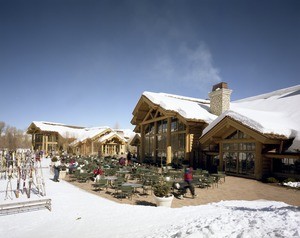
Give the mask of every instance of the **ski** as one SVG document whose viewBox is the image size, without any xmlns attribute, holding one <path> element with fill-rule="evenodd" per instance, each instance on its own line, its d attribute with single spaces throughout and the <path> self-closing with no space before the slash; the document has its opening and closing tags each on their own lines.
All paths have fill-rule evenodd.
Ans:
<svg viewBox="0 0 300 238">
<path fill-rule="evenodd" d="M 27 193 L 26 184 L 26 173 L 27 173 L 26 169 L 26 165 L 23 165 L 22 168 L 22 174 L 23 186 L 22 191 L 23 195 L 25 193 Z"/>
<path fill-rule="evenodd" d="M 30 159 L 29 168 L 29 180 L 28 182 L 29 184 L 27 193 L 27 197 L 30 198 L 31 189 L 33 181 L 33 173 L 34 165 L 33 167 L 34 161 L 31 161 Z"/>
<path fill-rule="evenodd" d="M 20 187 L 21 175 L 21 169 L 19 165 L 17 168 L 17 177 L 18 175 L 17 180 L 17 187 L 15 192 L 16 198 L 19 198 L 20 191 Z"/>
<path fill-rule="evenodd" d="M 42 191 L 43 189 L 42 194 L 44 196 L 46 196 L 46 192 L 45 183 L 43 175 L 43 170 L 42 172 L 43 168 L 41 163 L 41 159 L 38 163 L 39 163 L 40 174 L 42 182 Z M 44 159 L 44 156 L 42 156 L 42 159 Z"/>
</svg>

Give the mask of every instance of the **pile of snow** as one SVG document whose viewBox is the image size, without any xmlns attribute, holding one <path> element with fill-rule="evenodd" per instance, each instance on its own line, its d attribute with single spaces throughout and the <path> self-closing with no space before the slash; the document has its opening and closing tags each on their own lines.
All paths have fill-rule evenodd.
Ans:
<svg viewBox="0 0 300 238">
<path fill-rule="evenodd" d="M 16 237 L 29 238 L 43 236 L 50 238 L 67 237 L 78 238 L 85 237 L 94 238 L 102 237 L 143 238 L 172 237 L 288 237 L 300 237 L 300 213 L 299 208 L 282 202 L 266 201 L 262 200 L 256 201 L 225 201 L 198 206 L 188 206 L 180 208 L 172 208 L 145 206 L 119 204 L 89 193 L 64 181 L 56 183 L 51 180 L 52 176 L 46 167 L 44 171 L 46 186 L 47 198 L 52 198 L 52 211 L 42 210 L 16 214 L 0 216 L 0 231 L 1 237 L 18 238 Z M 24 194 L 19 199 L 4 200 L 6 180 L 1 180 L 0 187 L 2 192 L 0 196 L 1 203 L 15 202 L 29 200 Z M 50 164 L 50 159 L 43 159 L 43 163 Z M 39 198 L 36 194 L 30 200 Z"/>
<path fill-rule="evenodd" d="M 300 188 L 300 182 L 286 182 L 288 183 L 283 183 L 284 187 L 285 186 L 296 188 Z"/>
</svg>

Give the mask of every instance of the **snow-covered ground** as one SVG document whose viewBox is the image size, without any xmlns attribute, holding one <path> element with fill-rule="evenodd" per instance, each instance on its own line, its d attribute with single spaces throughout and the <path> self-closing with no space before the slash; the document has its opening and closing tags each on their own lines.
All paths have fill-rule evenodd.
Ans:
<svg viewBox="0 0 300 238">
<path fill-rule="evenodd" d="M 172 208 L 145 206 L 119 204 L 89 193 L 64 181 L 57 183 L 51 181 L 52 175 L 47 167 L 43 171 L 45 177 L 47 197 L 52 199 L 52 212 L 46 209 L 9 215 L 0 215 L 0 231 L 1 237 L 10 238 L 27 238 L 44 237 L 51 238 L 66 237 L 79 238 L 83 237 L 88 238 L 93 237 L 97 238 L 116 237 L 128 238 L 143 237 L 147 238 L 154 237 L 228 237 L 300 237 L 300 207 L 291 206 L 282 202 L 268 201 L 261 200 L 257 201 L 226 201 L 198 206 L 190 206 L 179 208 Z M 18 198 L 5 199 L 6 180 L 0 180 L 0 204 L 29 200 L 25 195 Z M 49 164 L 49 159 L 44 159 L 42 163 Z M 40 199 L 36 194 L 30 200 Z"/>
</svg>

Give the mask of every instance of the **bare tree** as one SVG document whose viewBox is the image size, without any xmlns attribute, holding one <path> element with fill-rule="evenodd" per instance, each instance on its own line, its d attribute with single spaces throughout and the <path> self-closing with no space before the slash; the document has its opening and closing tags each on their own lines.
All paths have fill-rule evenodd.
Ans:
<svg viewBox="0 0 300 238">
<path fill-rule="evenodd" d="M 5 148 L 6 144 L 5 146 L 4 130 L 5 126 L 5 122 L 1 121 L 0 122 L 0 148 Z"/>
<path fill-rule="evenodd" d="M 0 122 L 0 149 L 16 150 L 18 148 L 30 148 L 31 146 L 31 142 L 27 134 L 23 131 L 15 127 L 11 127 L 3 122 Z"/>
<path fill-rule="evenodd" d="M 3 131 L 4 133 L 5 123 L 6 122 L 0 121 L 0 122 L 0 136 L 1 138 Z"/>
</svg>

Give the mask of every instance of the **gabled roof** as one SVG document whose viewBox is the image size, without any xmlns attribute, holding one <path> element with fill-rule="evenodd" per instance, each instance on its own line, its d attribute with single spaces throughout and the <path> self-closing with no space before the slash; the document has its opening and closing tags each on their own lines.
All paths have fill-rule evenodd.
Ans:
<svg viewBox="0 0 300 238">
<path fill-rule="evenodd" d="M 72 135 L 75 134 L 76 136 L 79 131 L 79 129 L 83 129 L 85 127 L 73 126 L 67 125 L 59 123 L 42 121 L 33 121 L 30 125 L 27 130 L 28 133 L 31 133 L 32 130 L 35 130 L 47 132 L 56 132 L 60 134 L 61 136 L 65 137 L 66 134 Z"/>
<path fill-rule="evenodd" d="M 37 131 L 46 132 L 57 132 L 61 136 L 65 138 L 76 138 L 76 140 L 69 144 L 73 146 L 81 142 L 84 143 L 87 139 L 96 140 L 98 136 L 100 141 L 110 139 L 116 136 L 120 141 L 124 142 L 128 141 L 125 139 L 128 138 L 133 137 L 133 132 L 128 129 L 124 129 L 114 130 L 107 126 L 99 127 L 95 127 L 87 128 L 89 127 L 72 126 L 59 123 L 39 121 L 33 121 L 28 128 L 28 133 L 32 133 Z"/>
<path fill-rule="evenodd" d="M 167 112 L 172 112 L 177 114 L 183 118 L 187 120 L 192 120 L 201 121 L 207 123 L 211 122 L 217 117 L 209 112 L 209 101 L 207 100 L 188 97 L 181 96 L 172 94 L 160 93 L 148 92 L 144 92 L 141 97 L 133 112 L 134 117 L 131 122 L 133 124 L 137 124 L 141 121 L 148 111 L 147 112 L 147 108 L 144 104 L 151 104 L 150 106 L 159 108 Z M 137 114 L 140 113 L 140 115 Z"/>
<path fill-rule="evenodd" d="M 218 120 L 214 121 L 214 126 L 206 133 L 201 136 L 200 141 L 201 144 L 219 143 L 219 141 L 224 139 L 229 136 L 234 132 L 237 130 L 239 130 L 243 132 L 252 138 L 262 143 L 267 144 L 278 144 L 282 141 L 280 140 L 285 140 L 288 138 L 283 135 L 279 135 L 271 133 L 262 133 L 259 131 L 255 129 L 248 123 L 247 124 L 249 125 L 243 124 L 243 122 L 238 119 L 229 116 L 225 116 L 221 118 L 217 118 L 221 120 Z"/>
<path fill-rule="evenodd" d="M 70 144 L 73 145 L 73 146 L 81 142 L 83 143 L 89 139 L 94 140 L 98 137 L 100 137 L 104 135 L 105 133 L 109 133 L 113 130 L 107 127 L 100 128 L 102 127 L 97 128 L 93 127 L 94 128 L 84 128 L 87 129 L 84 133 L 73 142 Z"/>
<path fill-rule="evenodd" d="M 98 141 L 101 143 L 105 143 L 108 140 L 112 140 L 110 139 L 116 138 L 120 140 L 120 141 L 125 143 L 126 142 L 128 141 L 123 137 L 120 136 L 117 132 L 113 131 L 109 133 L 101 137 L 100 137 Z"/>
<path fill-rule="evenodd" d="M 278 138 L 289 138 L 287 139 L 295 138 L 292 145 L 289 149 L 290 150 L 300 149 L 300 111 L 297 107 L 300 103 L 300 85 L 279 90 L 273 92 L 239 100 L 231 103 L 230 110 L 226 111 L 204 129 L 201 139 L 204 142 L 204 138 L 208 138 L 207 134 L 213 137 L 213 129 L 225 118 L 230 118 L 251 129 L 265 136 L 272 135 L 276 136 Z"/>
<path fill-rule="evenodd" d="M 30 126 L 29 126 L 27 131 L 31 131 L 29 130 L 34 127 L 34 128 L 44 132 L 55 132 L 59 133 L 62 137 L 67 138 L 76 138 L 79 140 L 83 140 L 86 138 L 90 138 L 110 128 L 106 126 L 102 127 L 91 127 L 91 128 L 76 126 L 72 126 L 59 123 L 40 121 L 33 121 Z"/>
<path fill-rule="evenodd" d="M 135 146 L 139 145 L 141 140 L 141 136 L 140 133 L 136 133 L 134 137 L 132 139 L 130 143 L 131 146 Z"/>
</svg>

